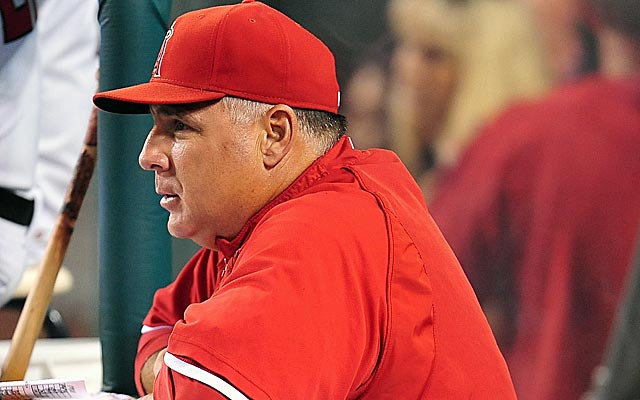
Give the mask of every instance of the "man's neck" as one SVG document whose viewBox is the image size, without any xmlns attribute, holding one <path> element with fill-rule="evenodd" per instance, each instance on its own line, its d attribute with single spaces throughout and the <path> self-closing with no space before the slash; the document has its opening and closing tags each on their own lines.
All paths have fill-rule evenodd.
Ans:
<svg viewBox="0 0 640 400">
<path fill-rule="evenodd" d="M 623 78 L 635 75 L 640 71 L 640 44 L 631 40 L 626 36 L 605 27 L 599 34 L 598 38 L 601 56 L 601 70 L 604 75 L 613 78 Z"/>
</svg>

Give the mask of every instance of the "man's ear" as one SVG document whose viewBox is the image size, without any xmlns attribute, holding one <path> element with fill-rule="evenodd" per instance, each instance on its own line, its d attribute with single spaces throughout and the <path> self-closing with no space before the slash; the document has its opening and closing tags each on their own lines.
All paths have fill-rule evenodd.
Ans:
<svg viewBox="0 0 640 400">
<path fill-rule="evenodd" d="M 263 155 L 263 161 L 266 168 L 270 169 L 276 166 L 285 156 L 291 150 L 294 132 L 297 130 L 297 120 L 294 112 L 292 108 L 286 105 L 278 104 L 271 108 L 265 116 L 267 122 L 263 134 L 261 146 L 261 150 Z"/>
</svg>

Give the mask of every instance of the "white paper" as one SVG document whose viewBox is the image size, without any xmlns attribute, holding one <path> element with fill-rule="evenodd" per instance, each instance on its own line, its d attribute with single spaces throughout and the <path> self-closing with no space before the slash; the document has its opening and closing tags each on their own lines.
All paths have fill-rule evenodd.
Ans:
<svg viewBox="0 0 640 400">
<path fill-rule="evenodd" d="M 95 394 L 88 394 L 86 387 L 86 382 L 82 379 L 46 379 L 42 380 L 16 381 L 4 382 L 0 382 L 0 399 L 5 400 L 47 399 L 74 399 L 97 400 L 123 400 L 134 399 L 129 396 L 103 392 Z"/>
</svg>

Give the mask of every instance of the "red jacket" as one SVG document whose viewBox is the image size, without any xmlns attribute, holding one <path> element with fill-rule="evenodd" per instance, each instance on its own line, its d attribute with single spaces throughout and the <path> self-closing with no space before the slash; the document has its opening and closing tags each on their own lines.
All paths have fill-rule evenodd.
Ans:
<svg viewBox="0 0 640 400">
<path fill-rule="evenodd" d="M 499 305 L 510 324 L 501 346 L 507 360 L 520 400 L 578 400 L 589 387 L 595 368 L 601 361 L 629 267 L 640 220 L 640 77 L 618 83 L 595 77 L 561 89 L 542 101 L 514 107 L 485 129 L 461 160 L 459 166 L 445 179 L 431 206 L 434 217 L 459 258 L 481 301 Z"/>
<path fill-rule="evenodd" d="M 250 219 L 234 241 L 217 240 L 219 252 L 203 249 L 187 264 L 174 283 L 158 292 L 146 320 L 137 359 L 137 376 L 146 357 L 168 344 L 168 356 L 154 386 L 154 399 L 219 399 L 218 390 L 230 398 L 281 399 L 515 399 L 509 373 L 474 294 L 459 265 L 427 211 L 420 190 L 395 154 L 383 150 L 356 151 L 345 137 L 330 152 L 315 162 L 285 191 Z"/>
</svg>

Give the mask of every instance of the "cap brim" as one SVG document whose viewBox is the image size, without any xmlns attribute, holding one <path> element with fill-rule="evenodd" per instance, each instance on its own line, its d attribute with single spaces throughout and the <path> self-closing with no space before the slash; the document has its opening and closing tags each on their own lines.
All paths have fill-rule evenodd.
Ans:
<svg viewBox="0 0 640 400">
<path fill-rule="evenodd" d="M 129 114 L 142 114 L 149 113 L 149 105 L 170 104 L 183 104 L 194 103 L 219 99 L 226 95 L 220 92 L 202 90 L 176 85 L 169 83 L 156 81 L 108 91 L 96 93 L 93 98 L 94 105 L 103 110 L 114 113 Z"/>
</svg>

